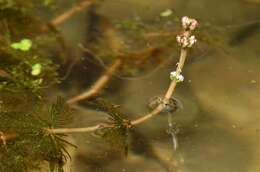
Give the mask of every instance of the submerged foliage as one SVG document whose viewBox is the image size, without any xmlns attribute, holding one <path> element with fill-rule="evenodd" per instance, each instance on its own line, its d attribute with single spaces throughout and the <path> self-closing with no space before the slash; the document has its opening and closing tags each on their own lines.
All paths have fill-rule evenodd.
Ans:
<svg viewBox="0 0 260 172">
<path fill-rule="evenodd" d="M 102 138 L 112 146 L 110 147 L 123 151 L 126 155 L 128 151 L 128 142 L 129 130 L 132 127 L 130 122 L 126 117 L 126 115 L 121 112 L 120 107 L 119 105 L 116 105 L 106 100 L 102 99 L 98 99 L 89 101 L 88 105 L 95 109 L 99 111 L 105 112 L 108 116 L 108 124 L 111 126 L 105 128 L 99 133 Z"/>
<path fill-rule="evenodd" d="M 66 146 L 71 144 L 64 140 L 65 135 L 57 134 L 50 134 L 45 131 L 46 128 L 62 127 L 71 121 L 71 111 L 60 97 L 53 105 L 39 104 L 33 105 L 27 102 L 33 102 L 31 101 L 24 101 L 27 95 L 22 94 L 18 95 L 16 100 L 10 100 L 10 96 L 14 93 L 10 93 L 2 94 L 1 97 L 2 102 L 1 107 L 0 118 L 1 122 L 0 127 L 0 131 L 4 133 L 7 137 L 13 135 L 14 138 L 9 140 L 4 144 L 0 143 L 0 171 L 17 172 L 26 172 L 40 167 L 45 162 L 49 163 L 50 172 L 61 172 L 64 164 L 69 156 L 68 152 L 66 150 Z M 14 104 L 16 101 L 18 107 Z M 32 105 L 34 108 L 30 108 Z"/>
<path fill-rule="evenodd" d="M 56 102 L 52 104 L 47 103 L 47 98 L 43 97 L 44 93 L 48 92 L 54 84 L 60 83 L 60 79 L 58 75 L 59 65 L 63 65 L 63 57 L 67 49 L 65 44 L 54 24 L 49 24 L 43 19 L 38 18 L 40 11 L 53 4 L 58 0 L 21 0 L 0 0 L 0 56 L 1 60 L 0 67 L 0 172 L 27 172 L 33 169 L 40 169 L 48 163 L 50 172 L 62 172 L 64 163 L 70 156 L 65 147 L 71 144 L 65 140 L 67 135 L 48 132 L 52 129 L 63 128 L 72 121 L 71 110 L 63 99 L 57 98 Z M 105 69 L 107 64 L 116 59 L 120 58 L 122 62 L 120 69 L 120 75 L 129 76 L 133 76 L 148 69 L 152 70 L 156 69 L 165 63 L 167 57 L 172 57 L 176 42 L 175 38 L 176 32 L 175 28 L 177 17 L 173 11 L 169 9 L 164 11 L 160 14 L 152 21 L 148 23 L 140 18 L 130 19 L 114 22 L 108 22 L 102 15 L 98 14 L 92 9 L 93 14 L 90 14 L 90 27 L 86 44 L 86 53 L 96 59 Z M 97 133 L 115 149 L 121 149 L 126 155 L 128 150 L 128 139 L 130 130 L 132 127 L 131 122 L 124 113 L 122 113 L 119 106 L 102 99 L 92 99 L 86 103 L 97 110 L 108 114 L 108 121 L 104 125 Z M 166 110 L 172 112 L 176 110 L 178 105 L 177 101 L 171 99 L 168 105 L 166 103 Z M 158 106 L 158 98 L 154 104 Z M 76 11 L 80 10 L 78 5 Z"/>
<path fill-rule="evenodd" d="M 15 42 L 11 44 L 11 46 L 12 48 L 17 50 L 26 51 L 30 50 L 30 49 L 32 45 L 32 41 L 29 39 L 23 39 L 19 42 Z"/>
<path fill-rule="evenodd" d="M 0 172 L 26 172 L 35 169 L 41 169 L 47 161 L 49 165 L 50 172 L 62 172 L 64 163 L 70 156 L 66 150 L 66 146 L 71 144 L 64 139 L 65 135 L 61 134 L 52 134 L 47 132 L 46 129 L 51 128 L 62 127 L 71 121 L 71 111 L 68 107 L 63 99 L 58 98 L 56 102 L 52 104 L 47 103 L 48 100 L 43 96 L 50 86 L 59 82 L 58 71 L 58 65 L 55 64 L 53 57 L 60 58 L 51 52 L 49 47 L 54 46 L 55 48 L 61 44 L 57 39 L 58 32 L 54 31 L 44 32 L 42 28 L 45 26 L 45 22 L 37 17 L 42 8 L 53 3 L 53 0 L 35 0 L 0 0 L 0 55 L 1 59 L 0 68 L 0 161 Z"/>
<path fill-rule="evenodd" d="M 24 8 L 28 9 L 29 7 L 36 8 L 33 3 L 33 1 L 5 1 L 0 3 L 0 26 L 0 41 L 1 45 L 0 50 L 1 61 L 0 68 L 0 90 L 2 91 L 6 90 L 15 92 L 23 90 L 24 91 L 29 91 L 38 95 L 42 92 L 43 88 L 47 88 L 51 85 L 59 82 L 57 71 L 58 66 L 54 64 L 48 50 L 41 48 L 44 47 L 49 46 L 50 42 L 43 42 L 43 37 L 48 37 L 49 40 L 56 38 L 52 33 L 39 34 L 44 23 L 35 18 L 33 14 L 22 9 Z M 58 42 L 56 40 L 51 42 Z"/>
</svg>

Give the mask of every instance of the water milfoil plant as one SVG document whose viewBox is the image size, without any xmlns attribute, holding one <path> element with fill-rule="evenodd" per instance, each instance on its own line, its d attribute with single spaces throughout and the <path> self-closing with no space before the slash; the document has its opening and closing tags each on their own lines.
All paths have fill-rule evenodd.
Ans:
<svg viewBox="0 0 260 172">
<path fill-rule="evenodd" d="M 150 111 L 146 114 L 141 115 L 136 119 L 130 119 L 126 113 L 122 111 L 119 105 L 112 103 L 97 95 L 102 91 L 116 71 L 128 62 L 122 58 L 115 58 L 111 64 L 90 88 L 83 92 L 66 100 L 57 95 L 58 98 L 50 104 L 47 95 L 49 87 L 62 82 L 58 74 L 59 66 L 54 61 L 58 59 L 53 59 L 48 51 L 42 47 L 48 47 L 54 44 L 59 44 L 59 32 L 54 28 L 78 12 L 90 6 L 95 1 L 82 1 L 74 7 L 49 22 L 48 24 L 37 21 L 30 17 L 30 11 L 27 3 L 21 7 L 18 2 L 14 4 L 13 8 L 7 6 L 1 10 L 4 15 L 7 10 L 13 10 L 24 15 L 26 19 L 30 19 L 35 29 L 33 33 L 26 35 L 27 27 L 20 33 L 12 28 L 15 23 L 15 17 L 2 23 L 2 27 L 6 35 L 5 39 L 1 39 L 2 45 L 0 49 L 1 60 L 0 67 L 0 171 L 17 172 L 26 172 L 32 169 L 41 169 L 47 162 L 50 172 L 59 172 L 63 171 L 63 165 L 71 158 L 67 148 L 69 146 L 76 146 L 67 141 L 67 134 L 94 132 L 106 141 L 113 147 L 118 148 L 126 155 L 128 151 L 129 137 L 134 128 L 163 113 L 169 113 L 169 132 L 173 139 L 174 149 L 178 148 L 175 133 L 172 122 L 171 115 L 179 108 L 180 104 L 173 96 L 176 86 L 185 80 L 182 71 L 189 51 L 197 41 L 195 37 L 192 33 L 198 26 L 198 22 L 194 19 L 187 17 L 181 18 L 181 26 L 182 30 L 176 35 L 174 35 L 174 41 L 180 46 L 180 54 L 176 69 L 171 72 L 167 77 L 171 81 L 163 96 L 154 98 L 150 105 Z M 106 113 L 108 117 L 106 121 L 94 125 L 86 124 L 86 127 L 74 128 L 68 128 L 67 126 L 73 119 L 73 106 L 80 101 L 84 101 L 87 106 Z M 171 15 L 171 11 L 167 11 L 160 16 L 165 17 Z M 154 50 L 150 50 L 141 54 L 145 54 L 145 58 Z M 23 13 L 22 7 L 29 10 Z M 44 1 L 43 4 L 49 4 L 49 1 Z M 121 55 L 118 57 L 127 57 Z M 21 28 L 20 24 L 17 28 Z"/>
</svg>

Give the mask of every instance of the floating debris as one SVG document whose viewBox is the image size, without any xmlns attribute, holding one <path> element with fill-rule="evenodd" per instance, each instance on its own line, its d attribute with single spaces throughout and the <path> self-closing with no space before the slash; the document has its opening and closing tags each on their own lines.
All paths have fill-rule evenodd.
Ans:
<svg viewBox="0 0 260 172">
<path fill-rule="evenodd" d="M 23 39 L 19 42 L 15 42 L 11 44 L 11 48 L 18 50 L 24 51 L 28 51 L 30 50 L 32 45 L 32 41 L 29 39 Z"/>
<path fill-rule="evenodd" d="M 251 84 L 256 84 L 258 82 L 255 80 L 251 80 L 251 82 L 250 80 Z"/>
<path fill-rule="evenodd" d="M 36 76 L 37 76 L 41 73 L 42 69 L 42 65 L 38 63 L 37 63 L 32 66 L 31 75 Z"/>
<path fill-rule="evenodd" d="M 173 13 L 174 12 L 170 9 L 167 9 L 159 14 L 161 15 L 159 16 L 164 17 L 168 17 L 172 15 Z"/>
</svg>

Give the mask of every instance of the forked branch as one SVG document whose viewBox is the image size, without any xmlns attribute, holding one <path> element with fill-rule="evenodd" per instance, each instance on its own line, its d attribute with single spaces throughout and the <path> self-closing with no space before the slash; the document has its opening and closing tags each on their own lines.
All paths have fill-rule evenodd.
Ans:
<svg viewBox="0 0 260 172">
<path fill-rule="evenodd" d="M 184 80 L 184 78 L 181 74 L 181 73 L 183 69 L 188 52 L 189 48 L 190 48 L 194 45 L 196 41 L 195 36 L 191 35 L 191 32 L 196 28 L 198 23 L 195 19 L 191 19 L 187 17 L 183 17 L 182 20 L 182 24 L 183 30 L 182 34 L 178 35 L 177 37 L 177 41 L 180 46 L 181 46 L 181 50 L 179 60 L 176 71 L 171 72 L 170 78 L 172 80 L 166 92 L 162 102 L 151 112 L 147 114 L 143 115 L 139 118 L 131 121 L 129 127 L 132 127 L 140 124 L 156 116 L 162 112 L 166 107 L 170 100 L 173 94 L 178 83 Z M 85 132 L 91 132 L 99 129 L 104 127 L 102 124 L 99 124 L 94 126 L 82 128 L 78 128 L 56 129 L 48 129 L 49 134 L 50 133 L 64 133 Z M 80 98 L 84 98 L 84 96 L 80 96 L 80 97 L 73 100 L 76 101 Z M 112 125 L 109 125 L 105 127 L 113 127 Z M 69 102 L 73 102 L 74 101 L 69 101 Z M 85 96 L 88 95 L 87 93 Z"/>
</svg>

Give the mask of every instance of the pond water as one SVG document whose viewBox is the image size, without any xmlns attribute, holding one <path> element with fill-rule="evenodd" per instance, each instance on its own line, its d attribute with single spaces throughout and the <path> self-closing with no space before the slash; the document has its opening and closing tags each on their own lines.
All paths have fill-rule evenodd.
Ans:
<svg viewBox="0 0 260 172">
<path fill-rule="evenodd" d="M 144 24 L 156 22 L 155 18 L 159 16 L 161 12 L 173 8 L 180 17 L 186 15 L 198 19 L 201 25 L 196 34 L 209 29 L 208 36 L 212 38 L 209 44 L 202 39 L 198 41 L 198 52 L 195 50 L 189 53 L 187 63 L 184 68 L 185 82 L 178 86 L 175 95 L 183 104 L 183 108 L 172 115 L 177 131 L 178 148 L 175 152 L 172 148 L 172 138 L 167 132 L 168 125 L 167 115 L 163 114 L 137 127 L 131 137 L 130 149 L 127 158 L 112 150 L 92 135 L 85 134 L 73 135 L 72 139 L 78 146 L 78 150 L 73 150 L 73 161 L 68 166 L 68 171 L 84 172 L 88 171 L 107 172 L 145 172 L 151 171 L 162 172 L 166 171 L 187 172 L 260 172 L 260 136 L 260 109 L 259 105 L 260 91 L 260 51 L 259 47 L 260 41 L 260 1 L 256 0 L 192 0 L 112 0 L 102 2 L 97 8 L 98 12 L 112 21 L 120 21 L 137 19 L 141 20 Z M 178 56 L 178 49 L 173 53 L 174 59 L 156 70 L 156 64 L 152 64 L 144 69 L 147 77 L 134 77 L 129 79 L 118 73 L 113 78 L 105 92 L 105 97 L 121 105 L 123 109 L 131 114 L 130 118 L 134 119 L 147 111 L 146 104 L 149 98 L 164 94 L 169 84 L 169 74 L 175 67 L 176 60 Z M 66 39 L 76 45 L 84 40 L 88 35 L 82 24 L 87 21 L 86 17 L 88 12 L 74 17 L 67 23 L 61 26 Z M 102 115 L 81 105 L 77 115 L 73 126 L 83 126 L 103 119 Z M 94 81 L 103 69 L 98 68 L 88 76 Z M 131 43 L 129 50 L 138 49 L 139 43 L 131 41 L 125 43 Z M 130 72 L 142 75 L 142 70 Z M 73 90 L 73 94 L 81 91 Z M 172 26 L 178 22 L 168 24 Z M 82 80 L 82 75 L 77 78 Z"/>
</svg>

